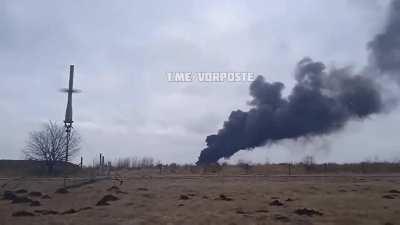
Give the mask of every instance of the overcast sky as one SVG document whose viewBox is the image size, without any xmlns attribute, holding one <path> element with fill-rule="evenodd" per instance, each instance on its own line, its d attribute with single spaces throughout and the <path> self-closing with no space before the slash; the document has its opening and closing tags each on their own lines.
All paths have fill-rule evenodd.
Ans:
<svg viewBox="0 0 400 225">
<path fill-rule="evenodd" d="M 189 72 L 238 72 L 245 71 L 263 75 L 267 81 L 280 81 L 286 84 L 286 95 L 294 84 L 293 73 L 294 67 L 301 58 L 308 56 L 332 66 L 354 66 L 356 70 L 365 66 L 368 58 L 366 43 L 382 30 L 388 4 L 387 0 L 376 1 L 352 0 L 320 1 L 316 0 L 244 1 L 113 1 L 27 1 L 0 0 L 0 125 L 0 158 L 23 159 L 22 150 L 30 131 L 40 129 L 43 124 L 50 120 L 63 122 L 67 96 L 57 90 L 67 86 L 69 64 L 75 64 L 75 87 L 84 91 L 74 96 L 73 104 L 75 127 L 80 132 L 83 140 L 81 153 L 88 164 L 102 151 L 109 161 L 118 157 L 149 156 L 164 162 L 194 163 L 205 144 L 205 136 L 217 132 L 232 110 L 249 108 L 246 103 L 250 98 L 248 92 L 249 82 L 202 83 L 198 82 L 180 83 L 168 82 L 166 73 L 178 71 Z M 377 158 L 383 160 L 400 160 L 400 143 L 398 135 L 400 128 L 400 110 L 395 110 L 390 113 L 372 117 L 363 122 L 352 122 L 342 131 L 329 136 L 310 140 L 286 141 L 248 151 L 241 151 L 230 160 L 244 159 L 259 162 L 284 162 L 301 159 L 305 154 L 313 154 L 318 161 L 351 162 Z"/>
</svg>

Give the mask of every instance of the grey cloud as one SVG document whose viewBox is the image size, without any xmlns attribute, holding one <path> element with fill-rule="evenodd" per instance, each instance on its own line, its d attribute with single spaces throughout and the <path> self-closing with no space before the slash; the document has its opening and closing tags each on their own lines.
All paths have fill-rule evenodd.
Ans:
<svg viewBox="0 0 400 225">
<path fill-rule="evenodd" d="M 0 85 L 0 124 L 10 129 L 0 136 L 0 158 L 18 158 L 26 136 L 29 131 L 40 128 L 41 123 L 50 120 L 62 121 L 65 108 L 65 96 L 56 90 L 66 86 L 68 64 L 76 64 L 76 87 L 84 91 L 74 98 L 76 128 L 83 134 L 85 147 L 81 151 L 88 164 L 100 151 L 108 155 L 134 156 L 148 153 L 165 161 L 195 162 L 200 149 L 204 147 L 204 132 L 209 132 L 222 125 L 226 115 L 232 108 L 247 109 L 246 103 L 249 83 L 210 85 L 195 83 L 182 85 L 165 82 L 165 73 L 172 70 L 209 71 L 248 71 L 263 74 L 268 82 L 281 81 L 290 89 L 295 83 L 290 73 L 298 58 L 306 54 L 330 63 L 336 60 L 340 65 L 350 63 L 362 63 L 365 55 L 364 42 L 379 28 L 382 9 L 370 11 L 355 5 L 347 5 L 348 0 L 329 2 L 315 1 L 311 9 L 305 0 L 294 4 L 290 1 L 265 2 L 261 1 L 248 2 L 208 1 L 201 2 L 119 1 L 111 3 L 107 1 L 83 1 L 72 3 L 68 1 L 13 1 L 8 0 L 0 2 L 0 61 L 2 81 Z M 167 128 L 187 131 L 184 135 L 169 133 Z M 144 140 L 156 137 L 157 143 Z M 336 44 L 343 38 L 347 43 Z M 333 158 L 344 157 L 336 154 Z"/>
</svg>

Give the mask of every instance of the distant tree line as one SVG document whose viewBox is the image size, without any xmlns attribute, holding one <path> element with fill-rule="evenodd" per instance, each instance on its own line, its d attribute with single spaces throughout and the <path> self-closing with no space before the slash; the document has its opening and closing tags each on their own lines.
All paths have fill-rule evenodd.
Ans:
<svg viewBox="0 0 400 225">
<path fill-rule="evenodd" d="M 137 169 L 150 168 L 155 166 L 155 160 L 151 157 L 141 157 L 143 158 L 138 157 L 134 157 L 130 158 L 131 157 L 127 157 L 125 158 L 120 158 L 116 160 L 113 166 L 114 167 L 118 169 Z"/>
</svg>

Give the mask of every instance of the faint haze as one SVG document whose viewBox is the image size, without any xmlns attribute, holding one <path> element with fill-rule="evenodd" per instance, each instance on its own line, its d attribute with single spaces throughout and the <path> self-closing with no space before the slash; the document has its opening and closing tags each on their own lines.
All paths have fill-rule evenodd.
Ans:
<svg viewBox="0 0 400 225">
<path fill-rule="evenodd" d="M 281 81 L 290 90 L 294 85 L 293 68 L 304 55 L 324 62 L 328 66 L 335 65 L 340 67 L 354 64 L 357 70 L 366 65 L 369 59 L 365 46 L 374 35 L 383 32 L 388 1 L 371 1 L 349 0 L 327 1 L 307 0 L 295 1 L 172 1 L 118 1 L 111 3 L 107 1 L 83 1 L 72 3 L 68 1 L 16 1 L 6 0 L 0 2 L 0 64 L 1 68 L 0 97 L 0 122 L 4 130 L 0 133 L 0 158 L 22 158 L 21 152 L 30 131 L 38 129 L 48 120 L 63 121 L 66 98 L 56 90 L 67 86 L 68 65 L 76 64 L 75 87 L 84 91 L 74 97 L 74 116 L 75 126 L 82 136 L 82 153 L 87 164 L 101 152 L 107 157 L 148 156 L 167 162 L 194 163 L 205 144 L 205 137 L 219 129 L 231 109 L 247 109 L 249 83 L 175 83 L 167 82 L 166 72 L 177 71 L 251 71 L 264 76 L 267 82 Z M 344 132 L 328 137 L 329 150 L 316 155 L 317 160 L 339 161 L 358 161 L 378 155 L 380 159 L 393 159 L 400 156 L 397 132 L 400 128 L 400 117 L 397 109 L 388 115 L 377 115 L 363 123 L 352 122 L 344 128 Z M 251 152 L 240 152 L 230 160 L 246 158 L 256 161 L 288 161 L 302 158 L 292 148 L 304 148 L 306 152 L 314 151 L 312 145 L 300 145 L 287 141 L 285 145 L 262 147 Z M 289 91 L 282 91 L 285 97 Z"/>
</svg>

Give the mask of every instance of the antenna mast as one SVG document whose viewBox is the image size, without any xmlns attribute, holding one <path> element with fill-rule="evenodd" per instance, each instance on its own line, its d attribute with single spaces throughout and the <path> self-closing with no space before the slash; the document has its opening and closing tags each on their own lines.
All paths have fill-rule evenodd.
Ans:
<svg viewBox="0 0 400 225">
<path fill-rule="evenodd" d="M 67 92 L 68 96 L 67 104 L 65 117 L 64 124 L 66 131 L 67 136 L 66 137 L 66 144 L 65 165 L 64 172 L 66 175 L 66 167 L 68 162 L 69 152 L 69 145 L 72 127 L 73 122 L 72 115 L 72 94 L 77 92 L 81 92 L 79 90 L 73 89 L 73 83 L 74 69 L 74 65 L 70 65 L 69 83 L 69 87 L 61 90 L 63 92 Z M 65 175 L 64 182 L 64 187 L 66 184 L 66 177 Z"/>
</svg>

